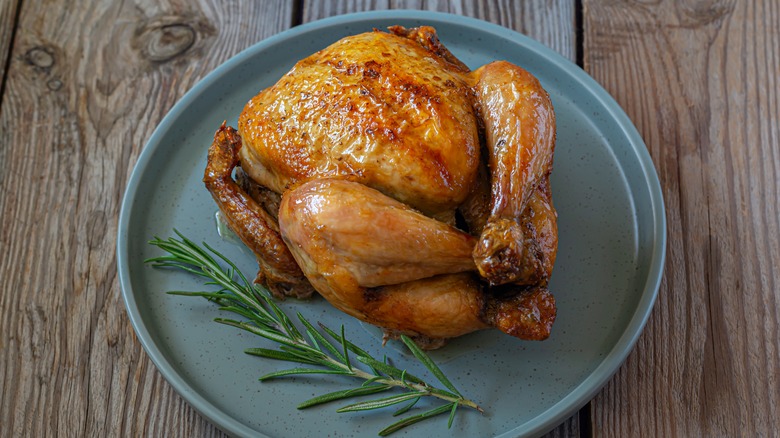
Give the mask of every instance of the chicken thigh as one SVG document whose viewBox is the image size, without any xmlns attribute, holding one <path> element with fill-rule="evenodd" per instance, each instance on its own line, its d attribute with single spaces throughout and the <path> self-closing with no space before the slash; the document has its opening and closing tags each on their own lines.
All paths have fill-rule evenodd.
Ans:
<svg viewBox="0 0 780 438">
<path fill-rule="evenodd" d="M 446 339 L 492 326 L 518 338 L 540 340 L 548 337 L 555 317 L 555 302 L 547 287 L 557 251 L 557 218 L 548 185 L 555 139 L 555 119 L 550 99 L 536 78 L 520 67 L 499 60 L 472 72 L 441 44 L 432 27 L 409 28 L 394 26 L 388 32 L 375 31 L 347 37 L 299 62 L 278 82 L 250 100 L 239 117 L 238 131 L 222 124 L 211 147 L 204 180 L 230 226 L 256 254 L 260 267 L 257 280 L 277 295 L 304 297 L 315 290 L 336 307 L 350 315 L 383 328 L 388 335 L 408 334 L 428 349 L 441 346 Z M 240 164 L 241 186 L 233 180 L 233 169 Z"/>
<path fill-rule="evenodd" d="M 307 182 L 284 194 L 279 212 L 280 231 L 305 275 L 329 302 L 346 313 L 395 333 L 405 333 L 422 340 L 428 348 L 441 340 L 493 326 L 509 334 L 526 339 L 546 339 L 555 314 L 554 300 L 545 287 L 521 291 L 507 287 L 500 293 L 490 293 L 480 284 L 471 254 L 476 240 L 467 233 L 425 216 L 365 185 L 345 180 L 327 178 Z"/>
</svg>

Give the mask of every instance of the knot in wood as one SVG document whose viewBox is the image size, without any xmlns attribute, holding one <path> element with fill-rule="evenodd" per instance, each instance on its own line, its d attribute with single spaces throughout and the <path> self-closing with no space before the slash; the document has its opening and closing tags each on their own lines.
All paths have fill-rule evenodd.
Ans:
<svg viewBox="0 0 780 438">
<path fill-rule="evenodd" d="M 57 79 L 52 79 L 47 82 L 47 87 L 52 91 L 57 91 L 62 88 L 63 84 L 61 80 Z"/>
<path fill-rule="evenodd" d="M 682 11 L 681 17 L 681 25 L 686 28 L 695 28 L 701 26 L 714 25 L 719 26 L 723 19 L 732 13 L 734 9 L 733 1 L 729 0 L 687 0 L 678 4 Z"/>
<path fill-rule="evenodd" d="M 171 23 L 147 28 L 142 31 L 140 37 L 143 42 L 141 45 L 141 52 L 144 57 L 153 62 L 165 62 L 170 60 L 183 54 L 194 45 L 196 38 L 196 32 L 188 23 Z"/>
<path fill-rule="evenodd" d="M 24 58 L 27 63 L 39 70 L 48 71 L 55 63 L 55 57 L 52 49 L 41 46 L 36 46 L 26 52 Z"/>
</svg>

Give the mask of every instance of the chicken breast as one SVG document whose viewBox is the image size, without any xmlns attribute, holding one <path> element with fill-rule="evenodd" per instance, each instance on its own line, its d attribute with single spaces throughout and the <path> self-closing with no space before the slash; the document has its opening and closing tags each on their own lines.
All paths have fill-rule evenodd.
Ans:
<svg viewBox="0 0 780 438">
<path fill-rule="evenodd" d="M 446 219 L 465 198 L 476 177 L 479 155 L 477 121 L 461 68 L 438 56 L 431 56 L 431 52 L 412 39 L 382 32 L 370 32 L 345 38 L 300 62 L 275 85 L 261 92 L 249 101 L 239 119 L 238 129 L 244 143 L 241 153 L 242 168 L 258 183 L 281 193 L 300 183 L 316 178 L 340 176 L 349 178 L 376 189 L 429 215 Z"/>
</svg>

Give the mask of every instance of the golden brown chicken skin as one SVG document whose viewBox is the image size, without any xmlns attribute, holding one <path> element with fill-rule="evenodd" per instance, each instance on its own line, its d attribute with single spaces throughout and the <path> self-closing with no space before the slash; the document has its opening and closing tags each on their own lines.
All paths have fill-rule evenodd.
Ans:
<svg viewBox="0 0 780 438">
<path fill-rule="evenodd" d="M 432 27 L 407 28 L 392 26 L 389 32 L 376 31 L 347 37 L 297 63 L 288 74 L 250 100 L 239 117 L 238 132 L 223 126 L 215 135 L 204 180 L 231 227 L 256 254 L 261 269 L 257 279 L 277 293 L 303 297 L 312 288 L 345 313 L 383 328 L 389 337 L 407 333 L 425 348 L 438 348 L 449 338 L 492 327 L 522 339 L 547 339 L 556 315 L 555 301 L 547 287 L 557 253 L 557 219 L 549 187 L 555 136 L 555 119 L 551 101 L 537 79 L 521 68 L 501 60 L 471 71 L 442 45 Z M 238 162 L 240 187 L 229 176 Z"/>
<path fill-rule="evenodd" d="M 498 61 L 484 66 L 473 72 L 476 108 L 484 124 L 491 181 L 491 198 L 490 217 L 482 230 L 479 243 L 474 252 L 474 257 L 481 275 L 494 285 L 510 283 L 534 284 L 544 280 L 544 257 L 533 236 L 529 236 L 528 223 L 522 224 L 522 216 L 530 199 L 541 185 L 547 187 L 552 165 L 552 158 L 555 141 L 555 120 L 553 108 L 548 95 L 537 79 L 525 70 L 508 62 Z M 550 197 L 537 196 L 538 208 L 552 209 Z"/>
<path fill-rule="evenodd" d="M 242 167 L 258 183 L 280 193 L 302 182 L 315 178 L 341 176 L 361 182 L 434 217 L 448 218 L 465 197 L 475 177 L 479 160 L 479 148 L 476 117 L 462 72 L 447 61 L 431 53 L 411 39 L 382 32 L 370 32 L 343 39 L 312 56 L 301 61 L 276 84 L 251 99 L 240 116 L 238 127 L 245 145 L 241 152 Z"/>
<path fill-rule="evenodd" d="M 554 300 L 545 287 L 529 290 L 507 285 L 494 295 L 480 284 L 471 254 L 477 240 L 460 230 L 423 215 L 375 190 L 356 182 L 327 178 L 307 182 L 285 193 L 279 211 L 279 223 L 281 234 L 304 273 L 321 295 L 337 308 L 360 319 L 384 328 L 394 334 L 402 333 L 419 338 L 442 340 L 492 326 L 512 335 L 526 339 L 543 339 L 548 336 L 555 314 Z"/>
<path fill-rule="evenodd" d="M 309 297 L 314 291 L 296 263 L 280 235 L 276 220 L 250 196 L 236 184 L 231 175 L 238 162 L 238 153 L 242 146 L 240 137 L 234 129 L 226 126 L 224 122 L 216 134 L 208 155 L 208 161 L 203 180 L 231 229 L 240 237 L 244 244 L 256 254 L 259 266 L 256 282 L 264 285 L 277 297 L 292 296 L 303 298 Z"/>
</svg>

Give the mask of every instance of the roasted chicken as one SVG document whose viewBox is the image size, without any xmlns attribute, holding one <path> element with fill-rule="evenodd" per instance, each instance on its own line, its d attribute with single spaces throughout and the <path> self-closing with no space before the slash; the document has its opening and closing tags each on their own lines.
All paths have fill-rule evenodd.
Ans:
<svg viewBox="0 0 780 438">
<path fill-rule="evenodd" d="M 250 100 L 239 117 L 238 131 L 223 124 L 210 147 L 204 181 L 231 228 L 256 255 L 259 265 L 257 280 L 278 296 L 309 297 L 315 290 L 337 308 L 350 315 L 383 328 L 388 337 L 407 334 L 427 348 L 436 348 L 450 338 L 492 326 L 520 339 L 547 339 L 556 314 L 555 302 L 547 287 L 557 252 L 557 220 L 549 186 L 555 137 L 555 115 L 548 95 L 531 73 L 501 60 L 471 71 L 440 43 L 433 27 L 407 28 L 393 26 L 388 32 L 376 31 L 347 37 L 299 62 L 282 79 Z"/>
</svg>

